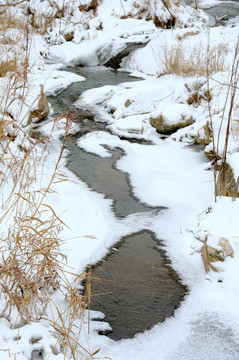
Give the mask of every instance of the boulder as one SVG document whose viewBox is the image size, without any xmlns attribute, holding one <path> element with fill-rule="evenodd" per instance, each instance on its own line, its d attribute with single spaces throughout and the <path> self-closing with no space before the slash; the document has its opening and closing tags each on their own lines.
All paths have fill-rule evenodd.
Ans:
<svg viewBox="0 0 239 360">
<path fill-rule="evenodd" d="M 130 106 L 132 103 L 130 100 L 131 99 L 127 99 L 124 105 L 126 108 Z"/>
<path fill-rule="evenodd" d="M 150 124 L 160 133 L 165 134 L 169 134 L 174 132 L 181 128 L 191 125 L 195 122 L 192 116 L 187 116 L 183 114 L 181 116 L 178 120 L 171 122 L 173 121 L 166 121 L 168 120 L 162 113 L 158 116 L 154 117 L 150 117 Z"/>
<path fill-rule="evenodd" d="M 72 32 L 66 33 L 64 35 L 64 39 L 67 41 L 72 41 L 74 37 L 74 31 L 70 31 Z"/>
</svg>

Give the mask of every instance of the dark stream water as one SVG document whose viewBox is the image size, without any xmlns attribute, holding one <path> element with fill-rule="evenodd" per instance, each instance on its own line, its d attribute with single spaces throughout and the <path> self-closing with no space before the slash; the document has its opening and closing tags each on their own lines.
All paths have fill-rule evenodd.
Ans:
<svg viewBox="0 0 239 360">
<path fill-rule="evenodd" d="M 205 12 L 213 19 L 214 25 L 224 25 L 232 20 L 236 17 L 239 16 L 239 1 L 237 0 L 222 0 L 218 3 L 212 6 L 208 6 L 200 7 L 200 0 L 199 1 L 199 7 Z M 194 7 L 195 5 L 195 0 L 186 0 L 186 4 L 191 6 Z"/>
<path fill-rule="evenodd" d="M 92 300 L 91 309 L 100 311 L 105 314 L 105 321 L 109 322 L 113 331 L 107 335 L 116 340 L 133 337 L 137 333 L 146 329 L 172 315 L 184 297 L 186 289 L 181 283 L 177 275 L 173 270 L 163 250 L 162 241 L 157 240 L 151 232 L 146 229 L 144 231 L 124 237 L 114 248 L 110 250 L 108 256 L 92 268 L 92 276 L 110 281 L 92 281 Z M 104 67 L 82 68 L 70 68 L 69 70 L 86 77 L 88 81 L 76 83 L 55 97 L 48 97 L 49 101 L 55 110 L 55 116 L 68 111 L 75 113 L 75 121 L 80 123 L 82 127 L 81 131 L 66 141 L 66 146 L 70 153 L 68 160 L 67 167 L 71 170 L 92 189 L 105 195 L 105 197 L 113 200 L 112 210 L 119 219 L 131 214 L 156 210 L 144 204 L 134 197 L 131 188 L 127 174 L 120 172 L 115 166 L 118 159 L 124 155 L 121 149 L 112 150 L 112 157 L 104 158 L 85 152 L 76 145 L 76 140 L 86 132 L 99 129 L 107 131 L 105 124 L 94 122 L 94 115 L 90 111 L 82 112 L 74 108 L 74 103 L 83 91 L 105 85 L 115 85 L 124 82 L 142 80 L 131 77 L 127 74 L 111 70 Z"/>
<path fill-rule="evenodd" d="M 128 177 L 125 173 L 121 172 L 115 168 L 115 164 L 117 161 L 123 154 L 122 150 L 118 149 L 111 151 L 113 157 L 109 158 L 103 158 L 96 155 L 84 152 L 78 146 L 74 144 L 74 137 L 66 141 L 67 148 L 70 150 L 70 154 L 67 166 L 74 173 L 82 180 L 89 185 L 91 189 L 104 194 L 106 198 L 113 199 L 113 207 L 112 209 L 115 213 L 117 217 L 122 218 L 131 214 L 139 212 L 146 212 L 154 209 L 141 203 L 133 196 Z"/>
<path fill-rule="evenodd" d="M 163 240 L 156 239 L 153 233 L 146 229 L 140 232 L 134 233 L 121 239 L 109 252 L 105 259 L 93 266 L 91 276 L 99 280 L 92 280 L 92 288 L 91 309 L 100 311 L 105 314 L 105 319 L 111 326 L 113 330 L 107 335 L 115 340 L 132 337 L 137 333 L 145 330 L 173 315 L 174 311 L 183 299 L 187 290 L 181 283 L 176 273 L 172 268 L 163 248 Z M 67 111 L 75 114 L 75 121 L 81 124 L 81 131 L 68 139 L 66 145 L 70 153 L 67 166 L 72 171 L 92 189 L 105 195 L 105 197 L 113 200 L 112 210 L 119 219 L 138 212 L 148 212 L 154 210 L 134 197 L 127 174 L 123 173 L 116 168 L 116 161 L 124 155 L 121 149 L 112 150 L 112 157 L 104 158 L 88 153 L 77 147 L 76 142 L 79 137 L 90 131 L 100 130 L 108 131 L 105 124 L 94 121 L 94 114 L 90 110 L 80 111 L 73 104 L 84 91 L 106 85 L 116 85 L 121 83 L 141 80 L 130 76 L 126 73 L 118 72 L 102 66 L 96 67 L 79 67 L 71 68 L 67 70 L 83 76 L 87 79 L 87 81 L 76 83 L 55 97 L 48 97 L 49 101 L 55 110 L 55 116 Z M 215 23 L 220 23 L 239 15 L 239 5 L 238 1 L 231 2 L 223 1 L 214 7 L 204 10 L 215 19 Z M 121 59 L 113 58 L 113 63 L 107 64 L 117 68 Z M 194 6 L 194 0 L 186 0 L 187 4 Z"/>
<path fill-rule="evenodd" d="M 76 74 L 84 77 L 88 80 L 79 82 L 73 84 L 65 90 L 56 96 L 49 96 L 48 100 L 55 110 L 55 113 L 58 115 L 66 112 L 67 111 L 76 114 L 76 122 L 79 118 L 84 119 L 88 117 L 92 119 L 92 114 L 88 111 L 83 112 L 78 110 L 74 105 L 74 103 L 80 96 L 84 91 L 94 88 L 97 88 L 106 85 L 117 85 L 121 83 L 128 82 L 138 81 L 142 79 L 133 77 L 128 74 L 123 72 L 119 72 L 103 66 L 81 67 L 77 67 L 67 68 L 67 71 L 72 72 Z"/>
<path fill-rule="evenodd" d="M 164 321 L 166 317 L 173 315 L 174 311 L 183 299 L 185 294 L 186 289 L 178 280 L 178 276 L 173 270 L 165 255 L 162 242 L 156 239 L 152 233 L 148 231 L 141 231 L 141 232 L 122 238 L 121 242 L 116 245 L 106 259 L 92 268 L 92 276 L 96 277 L 103 280 L 92 280 L 92 308 L 99 310 L 105 314 L 105 320 L 112 326 L 113 332 L 107 332 L 109 337 L 115 340 L 119 340 L 123 338 L 131 338 L 137 333 L 149 328 L 160 321 Z"/>
<path fill-rule="evenodd" d="M 104 194 L 106 198 L 113 200 L 113 210 L 117 217 L 124 217 L 134 213 L 150 211 L 154 209 L 138 201 L 133 195 L 127 174 L 123 173 L 116 169 L 115 165 L 117 161 L 123 154 L 122 149 L 111 150 L 112 157 L 108 158 L 103 158 L 93 154 L 88 153 L 81 149 L 76 145 L 77 139 L 81 136 L 90 131 L 101 130 L 107 131 L 106 124 L 94 121 L 94 115 L 90 110 L 80 111 L 73 105 L 83 91 L 105 85 L 116 85 L 125 82 L 142 80 L 141 79 L 132 77 L 125 73 L 115 71 L 101 66 L 99 67 L 80 67 L 70 68 L 69 70 L 86 77 L 87 81 L 76 83 L 55 97 L 48 97 L 49 101 L 55 110 L 56 115 L 69 111 L 75 114 L 75 122 L 79 121 L 82 129 L 75 135 L 70 137 L 66 140 L 66 146 L 70 153 L 68 160 L 67 167 L 73 172 L 92 189 L 97 192 Z"/>
</svg>

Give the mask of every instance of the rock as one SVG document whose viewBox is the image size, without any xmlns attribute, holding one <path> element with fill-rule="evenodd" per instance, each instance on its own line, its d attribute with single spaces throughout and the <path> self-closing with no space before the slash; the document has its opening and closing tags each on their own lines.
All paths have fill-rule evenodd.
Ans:
<svg viewBox="0 0 239 360">
<path fill-rule="evenodd" d="M 212 133 L 209 124 L 208 120 L 206 124 L 207 125 L 205 125 L 199 129 L 197 135 L 197 139 L 196 141 L 197 143 L 205 146 L 209 144 L 212 140 Z"/>
<path fill-rule="evenodd" d="M 183 114 L 181 116 L 179 120 L 174 122 L 170 121 L 169 120 L 168 122 L 166 118 L 165 119 L 162 113 L 159 116 L 155 117 L 150 117 L 150 124 L 154 127 L 155 127 L 158 132 L 164 134 L 169 134 L 176 131 L 181 128 L 191 125 L 195 122 L 192 116 L 187 116 Z"/>
<path fill-rule="evenodd" d="M 220 167 L 220 170 L 217 178 L 216 189 L 216 195 L 218 196 L 239 197 L 238 184 L 236 180 L 235 179 L 233 171 L 229 164 L 226 163 Z"/>
<path fill-rule="evenodd" d="M 74 31 L 72 31 L 72 32 L 64 34 L 64 39 L 67 41 L 72 41 L 74 37 Z"/>
<path fill-rule="evenodd" d="M 132 103 L 128 98 L 127 100 L 124 105 L 125 105 L 126 108 L 129 107 Z"/>
<path fill-rule="evenodd" d="M 35 109 L 31 110 L 29 115 L 27 125 L 29 125 L 33 122 L 36 123 L 45 118 L 48 116 L 50 109 L 49 105 L 46 98 L 45 93 L 44 95 L 43 85 L 40 85 L 40 89 L 41 89 L 40 95 L 37 106 Z"/>
<path fill-rule="evenodd" d="M 107 61 L 103 61 L 103 65 L 107 67 L 110 67 L 116 70 L 120 68 L 122 60 L 128 56 L 134 51 L 141 48 L 145 47 L 146 44 L 144 43 L 128 43 L 126 46 L 115 55 L 110 57 L 108 55 L 108 59 Z M 104 58 L 106 54 L 106 51 L 101 51 L 99 52 L 98 50 L 97 56 L 98 56 L 100 60 Z M 112 50 L 112 45 L 110 51 L 111 54 Z"/>
</svg>

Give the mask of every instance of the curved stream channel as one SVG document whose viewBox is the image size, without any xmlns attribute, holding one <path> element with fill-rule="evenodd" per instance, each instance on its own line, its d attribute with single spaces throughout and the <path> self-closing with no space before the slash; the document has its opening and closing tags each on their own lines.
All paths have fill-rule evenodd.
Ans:
<svg viewBox="0 0 239 360">
<path fill-rule="evenodd" d="M 103 312 L 105 316 L 104 321 L 108 322 L 112 328 L 112 332 L 107 332 L 109 337 L 115 340 L 132 337 L 137 333 L 149 328 L 160 321 L 164 321 L 166 317 L 171 316 L 184 297 L 186 289 L 181 283 L 177 275 L 171 267 L 163 249 L 163 244 L 150 231 L 146 230 L 122 238 L 109 252 L 106 258 L 92 267 L 92 276 L 110 281 L 92 281 L 91 309 Z M 117 160 L 124 154 L 121 149 L 112 150 L 112 157 L 104 158 L 85 152 L 76 145 L 77 139 L 88 131 L 102 130 L 107 131 L 105 123 L 94 122 L 91 112 L 80 112 L 73 105 L 83 91 L 105 85 L 115 85 L 124 82 L 142 80 L 134 78 L 125 73 L 119 72 L 100 66 L 96 67 L 73 68 L 68 70 L 86 77 L 87 81 L 74 84 L 57 96 L 47 98 L 55 110 L 55 116 L 68 111 L 75 113 L 75 121 L 81 123 L 82 127 L 81 131 L 67 140 L 66 145 L 70 153 L 68 160 L 67 167 L 72 171 L 93 190 L 104 194 L 106 198 L 113 199 L 112 210 L 117 218 L 121 219 L 131 214 L 155 210 L 142 203 L 133 196 L 127 175 L 115 167 Z"/>
<path fill-rule="evenodd" d="M 164 252 L 162 241 L 156 239 L 153 233 L 146 229 L 122 238 L 109 252 L 105 259 L 92 267 L 92 277 L 110 280 L 92 281 L 92 300 L 91 309 L 100 311 L 105 314 L 105 321 L 109 323 L 113 330 L 107 335 L 115 340 L 133 337 L 136 333 L 141 332 L 159 322 L 172 315 L 183 299 L 187 290 L 181 283 Z M 102 66 L 95 67 L 81 67 L 69 68 L 68 71 L 84 76 L 88 81 L 75 83 L 57 96 L 47 97 L 55 111 L 55 116 L 67 112 L 75 113 L 75 121 L 83 125 L 78 133 L 67 140 L 66 145 L 70 152 L 67 167 L 72 171 L 93 190 L 104 194 L 106 198 L 113 199 L 112 210 L 117 218 L 121 219 L 131 214 L 154 210 L 141 202 L 133 196 L 127 175 L 118 170 L 115 165 L 118 159 L 123 155 L 123 151 L 119 149 L 112 150 L 112 158 L 104 158 L 88 153 L 77 147 L 76 142 L 79 137 L 90 131 L 100 130 L 108 131 L 105 124 L 94 121 L 94 114 L 88 110 L 81 112 L 74 107 L 74 103 L 80 96 L 83 91 L 106 85 L 115 85 L 125 82 L 130 82 L 140 80 L 122 72 L 118 72 Z M 216 19 L 223 20 L 226 14 L 228 19 L 239 15 L 239 6 L 237 1 L 223 2 L 205 11 Z M 193 0 L 185 0 L 189 4 L 194 5 Z M 114 59 L 115 67 L 119 64 Z"/>
<path fill-rule="evenodd" d="M 164 252 L 162 241 L 156 239 L 153 233 L 146 229 L 122 238 L 109 252 L 105 259 L 92 267 L 92 277 L 110 280 L 92 281 L 92 299 L 91 309 L 100 311 L 105 314 L 105 321 L 109 323 L 113 330 L 107 335 L 115 340 L 132 337 L 137 333 L 149 328 L 171 316 L 184 297 L 187 289 L 181 283 Z M 55 116 L 67 112 L 75 113 L 75 121 L 81 123 L 81 129 L 78 133 L 67 140 L 66 145 L 70 152 L 67 167 L 72 171 L 93 190 L 104 194 L 106 198 L 113 199 L 112 210 L 117 218 L 121 219 L 131 214 L 142 212 L 149 212 L 154 210 L 136 199 L 133 195 L 128 177 L 116 168 L 116 163 L 124 153 L 119 149 L 112 150 L 112 157 L 104 158 L 88 153 L 77 147 L 76 142 L 79 137 L 90 131 L 100 130 L 107 131 L 107 127 L 104 123 L 94 122 L 94 114 L 89 111 L 80 111 L 74 106 L 74 102 L 78 99 L 83 91 L 106 85 L 115 85 L 125 82 L 130 82 L 140 80 L 122 72 L 118 72 L 102 66 L 95 67 L 81 67 L 69 68 L 68 70 L 85 77 L 87 81 L 75 83 L 57 96 L 47 97 L 55 111 Z M 223 24 L 227 20 L 239 15 L 239 5 L 237 1 L 224 1 L 204 11 L 213 16 L 217 24 Z M 193 0 L 185 0 L 189 4 L 194 5 Z M 116 59 L 113 63 L 118 66 Z"/>
</svg>

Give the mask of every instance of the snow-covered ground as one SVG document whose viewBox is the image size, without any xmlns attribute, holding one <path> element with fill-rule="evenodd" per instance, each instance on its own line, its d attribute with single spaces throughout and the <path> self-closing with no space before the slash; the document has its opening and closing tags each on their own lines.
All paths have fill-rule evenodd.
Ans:
<svg viewBox="0 0 239 360">
<path fill-rule="evenodd" d="M 149 1 L 143 12 L 139 1 L 103 0 L 96 10 L 83 11 L 74 2 L 53 4 L 53 10 L 64 5 L 67 9 L 65 17 L 57 20 L 51 31 L 44 35 L 33 35 L 29 62 L 31 69 L 29 73 L 24 103 L 19 112 L 22 90 L 17 88 L 9 95 L 8 114 L 22 129 L 8 151 L 19 156 L 31 148 L 31 140 L 25 150 L 19 149 L 25 132 L 30 133 L 33 125 L 27 125 L 29 107 L 34 107 L 39 90 L 39 85 L 43 83 L 46 94 L 56 94 L 74 82 L 88 80 L 63 70 L 67 66 L 82 65 L 93 66 L 102 65 L 126 46 L 128 42 L 147 42 L 146 46 L 133 52 L 122 61 L 120 70 L 142 77 L 141 81 L 88 90 L 79 97 L 76 107 L 91 107 L 96 115 L 95 120 L 106 122 L 111 134 L 101 131 L 91 132 L 78 140 L 78 146 L 87 151 L 102 157 L 111 157 L 111 149 L 120 148 L 125 152 L 116 165 L 117 169 L 128 174 L 135 197 L 144 203 L 155 207 L 166 206 L 165 211 L 133 214 L 123 219 L 117 219 L 112 211 L 112 201 L 93 191 L 65 167 L 67 150 L 63 155 L 50 191 L 47 195 L 47 203 L 67 226 L 59 229 L 62 241 L 61 252 L 67 256 L 67 280 L 74 282 L 74 273 L 81 274 L 90 263 L 95 263 L 106 255 L 110 247 L 124 236 L 143 229 L 154 231 L 156 237 L 164 240 L 167 255 L 189 292 L 174 316 L 129 340 L 114 341 L 97 333 L 98 329 L 108 329 L 108 324 L 92 320 L 100 314 L 93 314 L 89 334 L 87 316 L 83 320 L 83 326 L 77 318 L 75 324 L 82 328 L 79 341 L 82 347 L 75 359 L 91 358 L 172 360 L 207 359 L 239 359 L 239 316 L 238 312 L 239 286 L 237 274 L 239 270 L 238 217 L 239 198 L 218 196 L 215 203 L 214 190 L 213 165 L 203 152 L 190 145 L 195 144 L 200 135 L 201 141 L 206 137 L 203 128 L 209 121 L 213 127 L 216 145 L 219 155 L 223 155 L 228 115 L 230 111 L 230 100 L 226 102 L 230 76 L 238 35 L 238 26 L 213 27 L 209 29 L 209 21 L 204 13 L 179 4 L 173 5 L 171 9 L 177 20 L 174 29 L 163 29 L 155 27 L 153 20 L 155 15 L 167 24 L 169 13 L 163 4 Z M 52 325 L 43 320 L 13 330 L 17 315 L 14 311 L 11 317 L 1 318 L 0 359 L 57 359 L 70 358 L 70 352 L 64 353 L 56 341 Z M 65 121 L 63 117 L 52 130 L 52 122 L 45 121 L 39 130 L 51 139 L 47 149 L 48 158 L 39 160 L 39 166 L 34 173 L 36 177 L 35 183 L 28 185 L 31 192 L 47 187 L 55 168 L 61 147 L 60 137 L 64 134 Z M 203 243 L 222 250 L 218 244 L 221 238 L 227 239 L 234 253 L 230 256 L 224 251 L 225 261 L 213 263 L 218 271 L 206 273 L 201 253 Z M 238 105 L 232 109 L 227 159 L 237 181 L 239 173 L 238 160 Z M 170 135 L 162 136 L 150 125 L 151 118 L 164 117 L 168 124 L 174 124 L 183 117 L 194 119 L 192 124 Z M 6 234 L 17 218 L 11 216 L 3 218 L 1 232 Z M 31 2 L 31 11 L 48 12 L 48 2 Z M 51 296 L 61 309 L 68 305 L 58 291 Z M 12 179 L 4 185 L 2 204 L 11 191 L 14 183 Z M 127 141 L 133 138 L 152 142 L 148 145 Z M 1 77 L 2 96 L 4 101 L 6 79 Z M 204 150 L 208 153 L 213 150 L 211 139 Z M 73 41 L 66 41 L 63 35 L 73 33 Z M 12 123 L 8 125 L 8 134 L 14 133 L 15 129 Z M 205 7 L 219 2 L 200 1 Z M 208 79 L 206 63 L 211 66 L 212 72 Z M 80 125 L 72 124 L 71 132 L 76 132 Z M 53 311 L 52 319 L 59 322 L 58 314 Z M 36 145 L 37 153 L 41 153 L 43 144 Z M 92 2 L 85 0 L 81 5 L 87 7 Z M 2 298 L 1 302 L 2 310 L 6 303 Z M 238 102 L 237 90 L 234 103 Z M 195 101 L 188 101 L 196 94 Z M 2 205 L 1 214 L 7 209 Z M 19 14 L 26 10 L 20 7 Z M 70 181 L 62 180 L 66 175 Z M 184 62 L 176 61 L 179 56 Z M 5 172 L 4 160 L 1 165 Z"/>
</svg>

